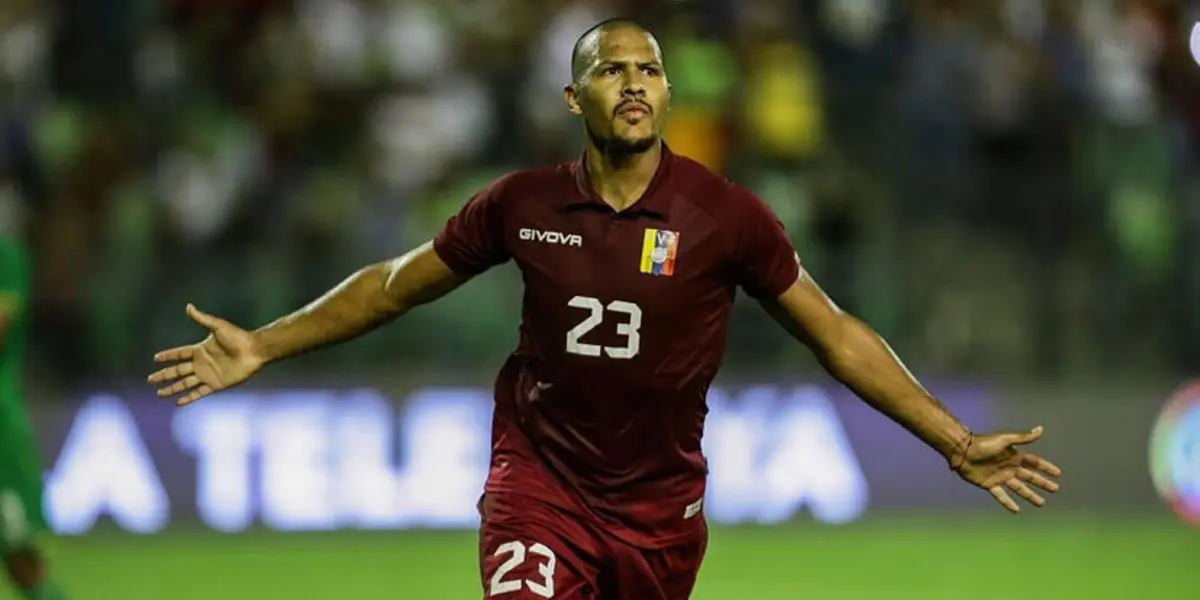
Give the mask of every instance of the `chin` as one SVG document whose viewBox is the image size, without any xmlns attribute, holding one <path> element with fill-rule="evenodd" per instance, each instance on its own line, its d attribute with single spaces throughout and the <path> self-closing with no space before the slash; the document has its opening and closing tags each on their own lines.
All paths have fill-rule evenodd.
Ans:
<svg viewBox="0 0 1200 600">
<path fill-rule="evenodd" d="M 618 153 L 627 154 L 637 154 L 648 151 L 657 143 L 658 139 L 657 135 L 650 134 L 641 136 L 616 136 L 611 140 L 610 149 Z"/>
</svg>

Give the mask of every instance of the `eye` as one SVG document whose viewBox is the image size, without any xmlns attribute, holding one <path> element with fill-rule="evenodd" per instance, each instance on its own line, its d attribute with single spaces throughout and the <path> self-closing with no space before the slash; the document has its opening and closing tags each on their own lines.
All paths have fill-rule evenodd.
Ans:
<svg viewBox="0 0 1200 600">
<path fill-rule="evenodd" d="M 606 67 L 602 70 L 602 74 L 607 75 L 614 75 L 619 74 L 621 70 L 619 66 L 615 65 L 611 65 Z"/>
<path fill-rule="evenodd" d="M 654 66 L 647 66 L 642 68 L 643 72 L 652 77 L 657 77 L 661 72 L 659 68 Z"/>
</svg>

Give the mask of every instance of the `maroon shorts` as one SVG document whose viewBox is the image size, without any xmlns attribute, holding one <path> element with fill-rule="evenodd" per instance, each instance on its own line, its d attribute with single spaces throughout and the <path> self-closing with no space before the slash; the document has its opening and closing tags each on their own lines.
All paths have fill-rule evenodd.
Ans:
<svg viewBox="0 0 1200 600">
<path fill-rule="evenodd" d="M 480 565 L 485 600 L 688 600 L 706 549 L 707 536 L 668 548 L 649 550 L 633 547 L 606 533 L 597 526 L 529 496 L 489 493 L 481 500 Z"/>
</svg>

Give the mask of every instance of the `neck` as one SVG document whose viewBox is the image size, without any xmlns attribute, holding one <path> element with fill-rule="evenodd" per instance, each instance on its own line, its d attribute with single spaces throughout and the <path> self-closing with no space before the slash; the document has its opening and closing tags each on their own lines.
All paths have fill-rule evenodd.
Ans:
<svg viewBox="0 0 1200 600">
<path fill-rule="evenodd" d="M 593 143 L 588 143 L 585 150 L 585 158 L 592 187 L 602 200 L 618 211 L 623 210 L 639 200 L 650 184 L 662 159 L 662 145 L 660 141 L 654 143 L 648 150 L 638 153 L 620 153 L 606 152 Z"/>
</svg>

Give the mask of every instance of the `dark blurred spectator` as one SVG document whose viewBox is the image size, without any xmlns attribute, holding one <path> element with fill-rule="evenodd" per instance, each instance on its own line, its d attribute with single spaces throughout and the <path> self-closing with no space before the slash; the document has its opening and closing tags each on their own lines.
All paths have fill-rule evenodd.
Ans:
<svg viewBox="0 0 1200 600">
<path fill-rule="evenodd" d="M 671 146 L 755 189 L 777 211 L 805 260 L 837 300 L 868 316 L 923 369 L 1027 376 L 1032 363 L 1045 371 L 1111 368 L 1134 347 L 1147 365 L 1200 348 L 1200 314 L 1183 301 L 1161 318 L 1130 321 L 1128 311 L 1157 297 L 1200 298 L 1200 272 L 1187 268 L 1200 223 L 1193 168 L 1200 131 L 1197 66 L 1185 42 L 1196 15 L 1181 3 L 1140 0 L 935 0 L 638 2 L 631 0 L 171 0 L 167 2 L 10 0 L 0 4 L 0 221 L 30 215 L 38 263 L 38 340 L 63 377 L 130 373 L 150 348 L 186 338 L 191 329 L 178 310 L 188 300 L 251 326 L 306 301 L 361 263 L 395 254 L 428 238 L 471 192 L 505 169 L 576 156 L 581 128 L 562 106 L 572 44 L 582 31 L 606 16 L 630 15 L 647 19 L 659 31 L 674 89 Z M 465 366 L 496 361 L 512 341 L 507 319 L 520 299 L 511 270 L 502 269 L 478 282 L 476 292 L 428 308 L 421 322 L 386 331 L 340 354 L 346 365 L 384 364 L 392 354 L 415 366 L 451 357 Z M 795 345 L 767 332 L 758 312 L 739 307 L 730 360 L 746 369 L 794 361 Z M 1190 293 L 1165 294 L 1171 284 Z"/>
</svg>

